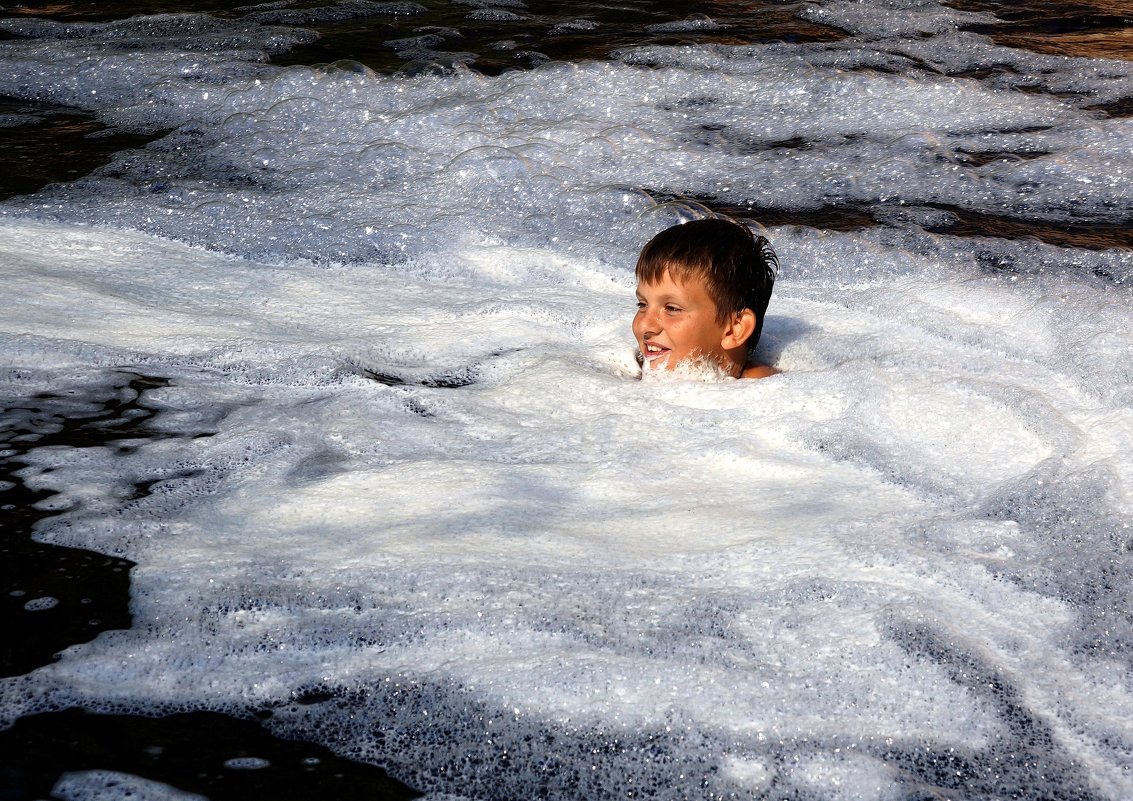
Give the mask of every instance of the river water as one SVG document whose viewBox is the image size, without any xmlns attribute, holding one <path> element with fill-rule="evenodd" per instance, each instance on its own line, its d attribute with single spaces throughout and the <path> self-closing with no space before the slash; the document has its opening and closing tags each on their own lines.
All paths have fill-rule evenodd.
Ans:
<svg viewBox="0 0 1133 801">
<path fill-rule="evenodd" d="M 1020 3 L 889 0 L 744 3 L 288 2 L 32 3 L 0 7 L 0 267 L 6 294 L 0 324 L 0 514 L 4 515 L 6 635 L 0 697 L 6 799 L 411 797 L 452 798 L 1122 799 L 1133 796 L 1133 631 L 1129 552 L 1133 538 L 1133 309 L 1133 24 L 1123 2 Z M 719 211 L 746 218 L 770 238 L 783 262 L 759 354 L 783 373 L 761 381 L 638 380 L 630 326 L 635 252 L 661 227 Z"/>
</svg>

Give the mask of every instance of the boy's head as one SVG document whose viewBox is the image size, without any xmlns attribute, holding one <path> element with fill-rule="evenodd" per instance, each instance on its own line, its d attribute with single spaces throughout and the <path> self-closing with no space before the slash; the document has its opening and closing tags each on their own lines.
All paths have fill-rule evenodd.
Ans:
<svg viewBox="0 0 1133 801">
<path fill-rule="evenodd" d="M 726 218 L 696 220 L 661 231 L 644 247 L 637 262 L 638 310 L 632 326 L 646 364 L 673 368 L 681 361 L 702 357 L 717 360 L 728 372 L 738 375 L 758 341 L 778 268 L 778 261 L 766 238 L 754 236 L 748 227 Z"/>
</svg>

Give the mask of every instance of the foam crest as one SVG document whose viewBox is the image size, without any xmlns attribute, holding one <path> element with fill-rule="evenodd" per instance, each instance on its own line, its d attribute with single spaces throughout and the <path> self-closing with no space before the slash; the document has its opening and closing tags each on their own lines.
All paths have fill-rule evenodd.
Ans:
<svg viewBox="0 0 1133 801">
<path fill-rule="evenodd" d="M 128 774 L 103 770 L 64 773 L 52 789 L 52 796 L 67 801 L 111 801 L 125 797 L 139 801 L 203 801 L 204 796 L 178 790 L 163 783 L 147 780 Z"/>
<path fill-rule="evenodd" d="M 708 16 L 703 14 L 693 14 L 684 19 L 650 25 L 646 26 L 646 30 L 657 33 L 663 33 L 704 30 L 717 30 L 724 27 Z"/>
<path fill-rule="evenodd" d="M 842 28 L 856 34 L 874 37 L 912 37 L 937 34 L 954 31 L 965 25 L 980 24 L 995 24 L 1000 21 L 990 13 L 966 12 L 951 8 L 932 0 L 887 0 L 865 4 L 837 1 L 805 6 L 800 12 L 800 16 L 813 21 Z"/>
<path fill-rule="evenodd" d="M 74 43 L 35 41 L 49 67 L 21 68 L 7 89 L 94 108 L 120 125 L 181 127 L 144 151 L 127 152 L 90 178 L 21 201 L 22 214 L 135 228 L 254 258 L 298 258 L 347 262 L 412 258 L 444 249 L 446 240 L 483 231 L 521 245 L 575 247 L 597 256 L 645 232 L 635 218 L 652 203 L 639 190 L 785 208 L 815 208 L 848 203 L 954 207 L 982 214 L 1018 213 L 1056 221 L 1075 215 L 1112 223 L 1128 215 L 1131 203 L 1124 160 L 1131 136 L 1127 119 L 1098 120 L 1053 97 L 1024 95 L 970 80 L 871 74 L 815 64 L 800 74 L 799 62 L 818 61 L 813 46 L 675 50 L 671 68 L 644 70 L 619 64 L 554 65 L 486 80 L 466 71 L 412 80 L 380 77 L 364 69 L 255 68 L 226 51 L 188 59 L 181 45 L 145 56 L 101 56 L 102 63 L 72 58 Z M 637 51 L 626 60 L 649 59 L 654 51 Z M 866 174 L 852 169 L 861 162 L 877 165 Z M 610 232 L 596 249 L 595 231 Z"/>
<path fill-rule="evenodd" d="M 428 10 L 420 4 L 412 2 L 375 2 L 371 0 L 339 0 L 330 5 L 299 9 L 286 8 L 254 10 L 245 15 L 244 19 L 263 24 L 306 25 L 340 21 L 377 15 L 406 16 L 424 14 Z"/>
</svg>

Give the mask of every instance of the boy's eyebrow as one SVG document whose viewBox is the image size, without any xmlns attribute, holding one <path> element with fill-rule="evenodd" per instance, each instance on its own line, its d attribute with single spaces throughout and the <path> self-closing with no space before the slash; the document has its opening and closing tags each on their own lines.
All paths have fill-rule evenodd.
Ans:
<svg viewBox="0 0 1133 801">
<path fill-rule="evenodd" d="M 666 292 L 656 297 L 656 301 L 663 303 L 674 302 L 683 303 L 687 302 L 681 295 L 670 292 Z M 645 300 L 639 289 L 634 292 L 638 299 Z"/>
</svg>

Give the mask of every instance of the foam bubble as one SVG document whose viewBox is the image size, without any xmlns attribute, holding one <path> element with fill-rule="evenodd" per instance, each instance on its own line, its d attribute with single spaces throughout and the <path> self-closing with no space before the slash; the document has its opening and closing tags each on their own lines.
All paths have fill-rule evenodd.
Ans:
<svg viewBox="0 0 1133 801">
<path fill-rule="evenodd" d="M 257 757 L 238 757 L 225 760 L 224 767 L 234 770 L 258 770 L 271 766 L 271 761 Z"/>
<path fill-rule="evenodd" d="M 56 598 L 48 596 L 44 596 L 30 600 L 25 603 L 23 608 L 28 611 L 41 611 L 51 609 L 57 606 L 60 601 Z"/>
<path fill-rule="evenodd" d="M 693 14 L 684 19 L 663 23 L 654 24 L 646 26 L 647 31 L 658 33 L 663 33 L 708 30 L 717 30 L 724 27 L 706 15 L 702 14 Z"/>
</svg>

